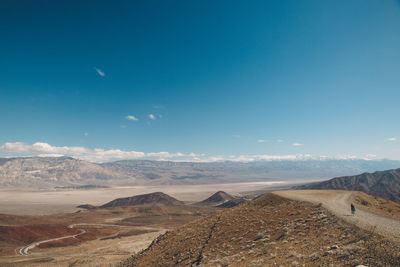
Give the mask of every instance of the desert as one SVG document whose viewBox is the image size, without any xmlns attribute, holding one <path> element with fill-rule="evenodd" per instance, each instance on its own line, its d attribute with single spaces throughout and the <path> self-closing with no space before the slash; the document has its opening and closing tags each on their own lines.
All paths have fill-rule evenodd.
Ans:
<svg viewBox="0 0 400 267">
<path fill-rule="evenodd" d="M 400 0 L 251 0 L 190 1 L 186 0 L 83 0 L 0 0 L 0 267 L 317 267 L 400 267 L 400 8 Z"/>
</svg>

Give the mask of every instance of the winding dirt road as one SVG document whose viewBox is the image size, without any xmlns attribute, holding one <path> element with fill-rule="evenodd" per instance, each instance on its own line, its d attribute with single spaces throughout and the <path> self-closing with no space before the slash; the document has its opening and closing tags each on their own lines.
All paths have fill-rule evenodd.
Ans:
<svg viewBox="0 0 400 267">
<path fill-rule="evenodd" d="M 36 247 L 41 244 L 53 241 L 55 241 L 70 238 L 74 238 L 87 232 L 86 231 L 85 229 L 79 229 L 81 232 L 77 234 L 65 236 L 49 239 L 39 241 L 35 242 L 23 247 L 19 250 L 19 254 L 23 255 L 24 256 L 28 256 L 30 255 L 29 250 L 30 250 Z M 116 227 L 122 227 L 120 228 L 131 227 L 131 228 L 134 226 L 129 226 L 110 224 L 98 224 L 82 223 L 78 223 L 76 224 L 72 224 L 67 227 L 71 228 L 75 228 L 77 226 L 87 226 Z M 145 229 L 143 230 L 151 229 L 153 229 L 149 227 L 137 227 L 135 228 Z"/>
<path fill-rule="evenodd" d="M 385 236 L 398 242 L 400 242 L 400 220 L 394 219 L 394 218 L 372 212 L 367 209 L 363 209 L 357 207 L 356 215 L 352 216 L 350 210 L 350 205 L 352 198 L 357 192 L 352 191 L 330 190 L 288 190 L 286 191 L 277 191 L 273 193 L 275 194 L 290 199 L 309 202 L 317 204 L 320 203 L 331 212 L 337 216 L 352 224 L 359 226 L 359 227 L 370 231 L 375 229 L 375 231 Z"/>
<path fill-rule="evenodd" d="M 19 250 L 19 253 L 24 256 L 28 256 L 30 255 L 29 250 L 32 249 L 41 244 L 53 241 L 55 241 L 70 238 L 74 238 L 87 232 L 86 231 L 85 229 L 79 229 L 81 232 L 77 234 L 71 235 L 55 238 L 38 241 L 30 244 L 24 247 Z M 70 228 L 72 228 L 71 226 Z"/>
</svg>

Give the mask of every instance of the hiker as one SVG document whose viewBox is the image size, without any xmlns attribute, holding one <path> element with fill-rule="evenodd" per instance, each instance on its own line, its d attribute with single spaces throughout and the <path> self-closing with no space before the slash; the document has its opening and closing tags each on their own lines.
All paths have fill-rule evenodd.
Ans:
<svg viewBox="0 0 400 267">
<path fill-rule="evenodd" d="M 353 203 L 351 203 L 351 211 L 352 215 L 354 215 L 356 211 L 355 206 L 354 207 Z"/>
</svg>

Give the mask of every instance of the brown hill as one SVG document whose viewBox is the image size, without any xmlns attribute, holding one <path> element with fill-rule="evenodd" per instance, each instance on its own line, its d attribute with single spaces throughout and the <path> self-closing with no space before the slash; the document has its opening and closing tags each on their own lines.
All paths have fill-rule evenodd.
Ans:
<svg viewBox="0 0 400 267">
<path fill-rule="evenodd" d="M 355 266 L 359 264 L 364 264 L 369 266 L 394 265 L 399 262 L 400 258 L 399 246 L 388 241 L 372 233 L 364 231 L 337 218 L 319 205 L 289 200 L 273 194 L 267 194 L 261 198 L 190 223 L 184 226 L 168 232 L 158 238 L 145 250 L 133 256 L 120 265 L 125 266 L 276 266 L 326 266 L 330 265 L 341 266 Z"/>
<path fill-rule="evenodd" d="M 183 205 L 184 203 L 168 195 L 161 192 L 154 192 L 156 193 L 152 193 L 140 195 L 124 198 L 118 198 L 99 207 L 101 208 L 105 208 L 123 206 L 149 205 L 163 205 L 168 206 L 179 205 Z"/>
<path fill-rule="evenodd" d="M 396 170 L 379 171 L 372 173 L 364 173 L 359 175 L 351 176 L 347 176 L 335 178 L 322 182 L 310 184 L 298 187 L 300 189 L 329 189 L 344 190 L 361 191 L 366 193 L 370 195 L 376 196 L 393 201 L 400 203 L 400 169 L 394 169 Z"/>
<path fill-rule="evenodd" d="M 223 191 L 218 191 L 208 198 L 202 201 L 195 204 L 195 205 L 210 206 L 216 206 L 231 200 L 234 200 L 235 198 L 235 197 L 230 195 L 227 193 Z"/>
</svg>

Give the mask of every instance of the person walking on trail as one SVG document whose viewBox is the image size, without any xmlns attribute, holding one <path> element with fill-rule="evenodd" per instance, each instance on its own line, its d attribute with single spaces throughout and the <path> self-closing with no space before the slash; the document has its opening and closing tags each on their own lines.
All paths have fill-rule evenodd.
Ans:
<svg viewBox="0 0 400 267">
<path fill-rule="evenodd" d="M 355 215 L 356 210 L 354 205 L 353 204 L 352 202 L 351 204 L 351 211 L 352 215 Z"/>
</svg>

